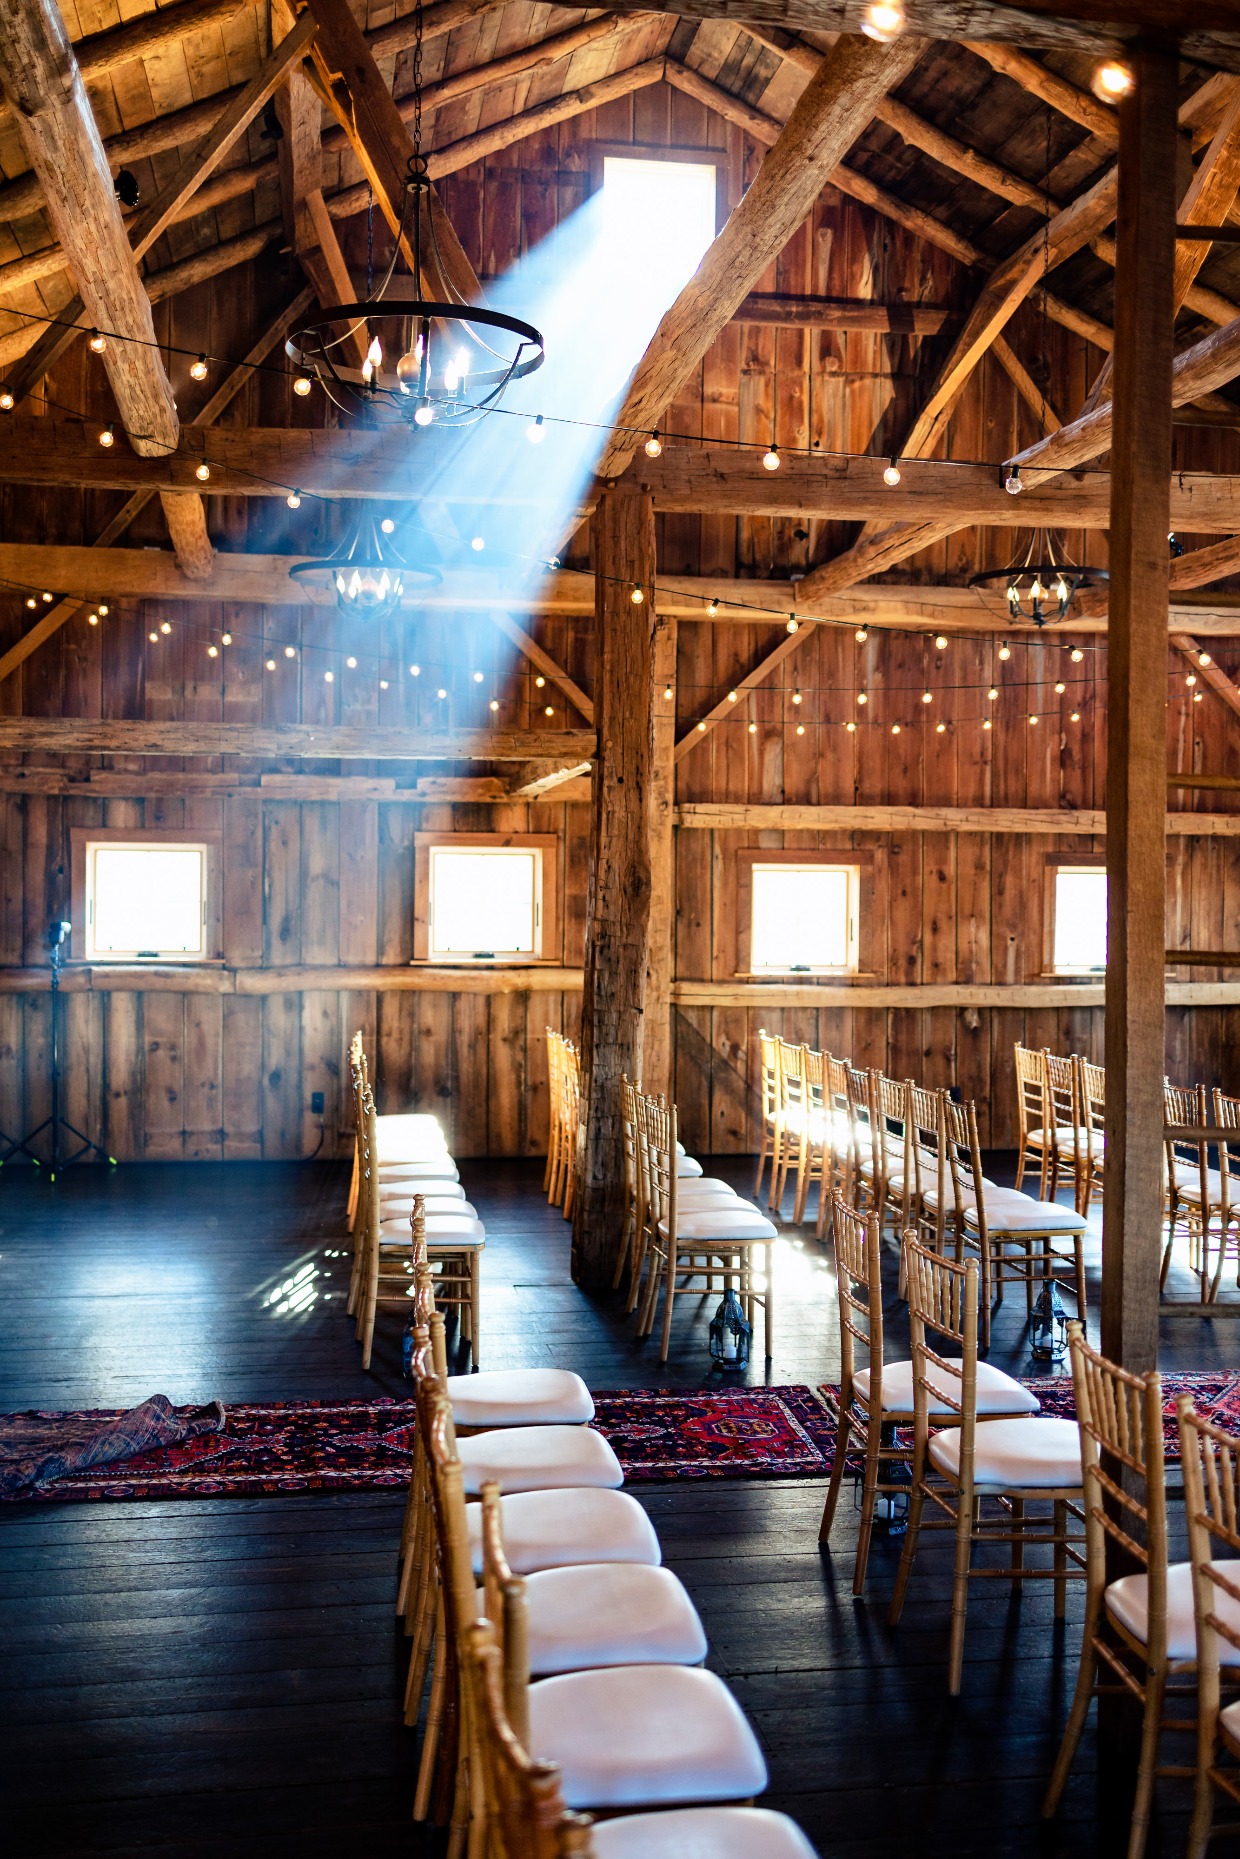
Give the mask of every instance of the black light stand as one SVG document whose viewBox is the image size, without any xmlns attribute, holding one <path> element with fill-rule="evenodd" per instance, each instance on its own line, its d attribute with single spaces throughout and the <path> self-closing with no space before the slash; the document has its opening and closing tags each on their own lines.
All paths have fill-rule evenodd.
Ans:
<svg viewBox="0 0 1240 1859">
<path fill-rule="evenodd" d="M 18 1140 L 8 1141 L 0 1160 L 1 1167 L 17 1154 L 25 1153 L 36 1167 L 43 1165 L 31 1145 L 45 1131 L 51 1131 L 51 1152 L 49 1178 L 53 1183 L 60 1170 L 91 1152 L 114 1167 L 118 1162 L 102 1147 L 69 1122 L 60 1112 L 60 998 L 59 985 L 63 948 L 71 929 L 71 923 L 56 920 L 48 929 L 48 939 L 51 976 L 51 1107 L 49 1116 Z M 62 1152 L 61 1141 L 62 1131 L 77 1140 L 79 1146 L 67 1155 Z"/>
</svg>

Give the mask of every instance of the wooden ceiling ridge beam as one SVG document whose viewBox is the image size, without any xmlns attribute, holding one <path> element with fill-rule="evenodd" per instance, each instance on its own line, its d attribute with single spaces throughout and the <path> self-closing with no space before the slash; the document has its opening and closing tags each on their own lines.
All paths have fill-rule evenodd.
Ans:
<svg viewBox="0 0 1240 1859">
<path fill-rule="evenodd" d="M 313 292 L 305 288 L 270 321 L 247 353 L 188 424 L 194 427 L 209 427 L 252 379 L 252 371 L 287 335 L 311 304 Z M 87 603 L 74 596 L 60 599 L 0 657 L 0 684 Z M 132 494 L 98 534 L 93 547 L 106 550 L 116 543 L 155 493 L 141 489 Z"/>
<path fill-rule="evenodd" d="M 312 42 L 312 58 L 328 104 L 347 136 L 393 234 L 399 236 L 403 254 L 411 272 L 416 268 L 406 206 L 409 165 L 414 149 L 405 124 L 366 39 L 345 0 L 306 0 L 305 10 L 313 14 L 318 29 Z M 483 293 L 473 267 L 433 188 L 418 196 L 424 284 L 440 300 L 482 304 Z"/>
<path fill-rule="evenodd" d="M 872 117 L 875 101 L 911 70 L 924 49 L 922 41 L 908 37 L 881 47 L 859 38 L 842 37 L 828 54 L 793 109 L 750 186 L 679 296 L 665 313 L 633 375 L 617 421 L 618 430 L 605 448 L 599 475 L 614 478 L 628 463 L 638 446 L 637 430 L 654 428 L 743 299 L 807 215 L 827 178 Z"/>
<path fill-rule="evenodd" d="M 147 456 L 169 451 L 178 444 L 179 424 L 172 391 L 156 340 L 150 302 L 139 278 L 82 78 L 54 0 L 29 0 L 28 4 L 0 9 L 0 84 L 12 104 L 26 155 L 40 178 L 54 230 L 69 259 L 91 323 L 114 334 L 102 357 L 122 422 L 136 451 Z M 161 493 L 164 514 L 182 571 L 194 580 L 209 576 L 213 556 L 201 497 L 191 493 Z"/>
</svg>

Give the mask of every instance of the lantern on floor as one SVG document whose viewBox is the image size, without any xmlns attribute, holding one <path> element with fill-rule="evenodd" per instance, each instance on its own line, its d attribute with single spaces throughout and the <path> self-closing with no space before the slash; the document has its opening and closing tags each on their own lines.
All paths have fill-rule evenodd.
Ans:
<svg viewBox="0 0 1240 1859">
<path fill-rule="evenodd" d="M 897 1538 L 906 1533 L 912 1480 L 911 1468 L 906 1457 L 887 1462 L 880 1460 L 880 1488 L 876 1491 L 873 1518 L 873 1530 Z M 864 1462 L 853 1476 L 853 1504 L 858 1513 L 862 1509 L 864 1498 L 865 1470 Z M 880 1428 L 880 1452 L 894 1450 L 897 1444 L 895 1424 L 887 1422 Z"/>
<path fill-rule="evenodd" d="M 1048 1278 L 1034 1307 L 1031 1328 L 1031 1353 L 1037 1359 L 1055 1362 L 1062 1361 L 1067 1353 L 1067 1316 L 1061 1301 L 1057 1285 L 1053 1278 Z"/>
<path fill-rule="evenodd" d="M 712 1363 L 720 1368 L 728 1370 L 744 1368 L 749 1363 L 752 1340 L 752 1326 L 747 1319 L 737 1291 L 729 1286 L 710 1324 L 709 1338 Z"/>
</svg>

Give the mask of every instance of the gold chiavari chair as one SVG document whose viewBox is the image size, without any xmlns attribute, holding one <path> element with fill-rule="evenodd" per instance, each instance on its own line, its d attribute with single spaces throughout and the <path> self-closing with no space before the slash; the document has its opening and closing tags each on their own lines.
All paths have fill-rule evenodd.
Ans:
<svg viewBox="0 0 1240 1859">
<path fill-rule="evenodd" d="M 1027 1310 L 1032 1317 L 1035 1284 L 1053 1281 L 1069 1285 L 1076 1298 L 1078 1319 L 1086 1320 L 1086 1289 L 1083 1243 L 1087 1227 L 1084 1216 L 1055 1202 L 1036 1200 L 1020 1191 L 1004 1189 L 988 1181 L 983 1172 L 974 1103 L 957 1105 L 945 1099 L 943 1107 L 956 1213 L 956 1257 L 962 1257 L 962 1246 L 975 1248 L 980 1256 L 983 1293 L 983 1349 L 989 1349 L 992 1303 L 1002 1302 L 1004 1281 L 1009 1278 L 1025 1283 Z"/>
<path fill-rule="evenodd" d="M 752 1324 L 755 1304 L 763 1305 L 766 1358 L 772 1355 L 774 1328 L 773 1244 L 777 1228 L 753 1205 L 740 1200 L 681 1204 L 677 1172 L 676 1109 L 660 1101 L 641 1096 L 638 1101 L 638 1131 L 645 1158 L 645 1181 L 650 1239 L 647 1279 L 638 1325 L 639 1336 L 652 1333 L 661 1282 L 665 1293 L 660 1361 L 666 1361 L 669 1351 L 674 1299 L 681 1280 L 701 1278 L 705 1292 L 736 1285 Z M 760 1249 L 764 1255 L 764 1277 L 759 1285 L 752 1256 Z"/>
<path fill-rule="evenodd" d="M 1018 1043 L 1014 1046 L 1018 1117 L 1018 1156 L 1015 1183 L 1019 1190 L 1031 1160 L 1037 1164 L 1039 1171 L 1039 1198 L 1045 1198 L 1054 1157 L 1055 1127 L 1051 1109 L 1043 1051 L 1026 1048 Z"/>
<path fill-rule="evenodd" d="M 853 1593 L 863 1594 L 876 1507 L 880 1496 L 909 1492 L 909 1477 L 898 1483 L 882 1475 L 896 1465 L 909 1469 L 912 1449 L 900 1442 L 898 1429 L 912 1429 L 915 1420 L 912 1361 L 884 1362 L 882 1292 L 880 1275 L 881 1231 L 877 1215 L 860 1215 L 837 1196 L 833 1210 L 838 1304 L 841 1335 L 841 1371 L 838 1397 L 828 1384 L 818 1390 L 837 1415 L 836 1449 L 818 1537 L 822 1543 L 829 1539 L 853 1434 L 863 1437 L 865 1457 L 861 1521 L 854 1567 Z M 977 1410 L 986 1417 L 1023 1416 L 1038 1412 L 1038 1399 L 1020 1383 L 987 1363 L 977 1362 Z M 955 1423 L 957 1415 L 935 1396 L 930 1408 L 936 1426 Z"/>
<path fill-rule="evenodd" d="M 1176 1138 L 1165 1138 L 1166 1237 L 1159 1284 L 1165 1286 L 1178 1234 L 1186 1238 L 1189 1268 L 1199 1275 L 1201 1302 L 1208 1302 L 1210 1277 L 1208 1212 L 1210 1193 L 1209 1138 L 1192 1133 L 1196 1130 L 1205 1131 L 1209 1122 L 1205 1086 L 1178 1087 L 1164 1079 L 1164 1122 L 1185 1132 Z"/>
<path fill-rule="evenodd" d="M 1240 1805 L 1240 1699 L 1222 1707 L 1222 1673 L 1226 1669 L 1231 1686 L 1240 1678 L 1240 1500 L 1240 1440 L 1195 1414 L 1191 1395 L 1180 1395 L 1177 1406 L 1192 1583 L 1197 1683 L 1195 1794 L 1187 1844 L 1188 1859 L 1204 1859 L 1212 1834 L 1237 1829 L 1213 1827 L 1216 1795 Z"/>
<path fill-rule="evenodd" d="M 1069 1517 L 1080 1518 L 1081 1452 L 1078 1430 L 1074 1422 L 1039 1416 L 980 1418 L 978 1404 L 978 1264 L 941 1258 L 916 1243 L 911 1234 L 905 1237 L 915 1419 L 913 1484 L 906 1537 L 890 1611 L 891 1625 L 899 1622 L 922 1527 L 951 1530 L 955 1545 L 948 1688 L 956 1696 L 961 1686 L 969 1583 L 978 1579 L 1053 1579 L 1056 1619 L 1065 1618 L 1067 1579 L 1084 1571 L 1079 1537 L 1069 1536 Z M 1011 1553 L 1011 1568 L 974 1567 L 975 1548 L 1007 1544 Z M 1027 1566 L 1024 1551 L 1035 1544 L 1052 1546 L 1053 1569 Z M 960 1349 L 959 1357 L 947 1358 L 929 1343 L 931 1333 Z M 1051 1505 L 1050 1520 L 1027 1514 L 1029 1504 Z M 956 1425 L 944 1427 L 932 1401 L 956 1417 Z M 943 1516 L 923 1525 L 926 1502 L 936 1506 Z"/>
<path fill-rule="evenodd" d="M 801 1180 L 807 1162 L 810 1107 L 804 1060 L 805 1047 L 780 1038 L 777 1043 L 779 1094 L 779 1114 L 781 1137 L 770 1206 L 778 1217 L 790 1172 L 795 1174 L 794 1202 L 799 1197 Z"/>
<path fill-rule="evenodd" d="M 1079 1056 L 1076 1060 L 1078 1083 L 1078 1101 L 1082 1149 L 1079 1185 L 1078 1211 L 1088 1216 L 1093 1197 L 1102 1195 L 1105 1169 L 1105 1069 Z"/>
<path fill-rule="evenodd" d="M 908 1210 L 915 1177 L 915 1163 L 913 1155 L 913 1115 L 910 1097 L 912 1081 L 897 1081 L 877 1072 L 874 1076 L 874 1110 L 883 1162 L 880 1199 L 876 1204 L 880 1219 L 885 1225 L 889 1220 L 897 1241 L 908 1224 Z"/>
<path fill-rule="evenodd" d="M 814 1850 L 794 1822 L 767 1809 L 748 1807 L 667 1808 L 660 1812 L 618 1815 L 596 1824 L 566 1808 L 556 1764 L 530 1758 L 509 1721 L 504 1693 L 503 1659 L 490 1618 L 477 1621 L 468 1629 L 464 1657 L 487 1816 L 489 1859 L 688 1859 L 709 1853 L 719 1859 L 814 1859 Z"/>
<path fill-rule="evenodd" d="M 821 1236 L 830 1171 L 830 1140 L 827 1125 L 825 1074 L 825 1054 L 803 1045 L 801 1049 L 805 1104 L 804 1112 L 805 1124 L 794 1206 L 793 1220 L 797 1224 L 803 1224 L 810 1186 L 817 1185 L 820 1192 L 816 1230 Z"/>
<path fill-rule="evenodd" d="M 867 1208 L 880 1206 L 886 1157 L 879 1136 L 877 1116 L 874 1103 L 874 1073 L 848 1065 L 847 1071 L 848 1104 L 856 1160 L 853 1187 L 853 1204 Z"/>
<path fill-rule="evenodd" d="M 1080 1183 L 1084 1146 L 1079 1097 L 1079 1069 L 1073 1057 L 1057 1055 L 1044 1048 L 1042 1055 L 1045 1072 L 1047 1102 L 1052 1142 L 1049 1184 L 1041 1193 L 1042 1198 L 1052 1200 L 1056 1198 L 1061 1178 L 1071 1165 L 1074 1203 L 1079 1212 L 1081 1194 Z"/>
<path fill-rule="evenodd" d="M 384 1192 L 412 1194 L 418 1187 L 446 1198 L 464 1198 L 464 1190 L 459 1185 L 459 1172 L 447 1150 L 439 1120 L 428 1114 L 418 1113 L 406 1115 L 376 1116 L 377 1165 L 374 1173 Z M 360 1144 L 363 1121 L 362 1095 L 370 1089 L 368 1067 L 360 1030 L 350 1040 L 348 1059 L 354 1116 L 354 1158 L 347 1212 L 347 1231 L 354 1231 L 361 1186 Z"/>
<path fill-rule="evenodd" d="M 1192 1771 L 1156 1768 L 1161 1728 L 1192 1728 L 1192 1723 L 1164 1724 L 1163 1708 L 1171 1674 L 1191 1672 L 1195 1657 L 1189 1563 L 1168 1568 L 1161 1378 L 1156 1371 L 1139 1377 L 1120 1369 L 1087 1345 L 1079 1324 L 1071 1324 L 1069 1338 L 1083 1477 L 1086 1558 L 1086 1600 L 1080 1668 L 1067 1726 L 1043 1806 L 1044 1818 L 1054 1816 L 1062 1796 L 1093 1695 L 1120 1687 L 1141 1704 L 1143 1723 L 1127 1859 L 1141 1859 L 1146 1843 L 1156 1773 L 1184 1774 Z M 1135 1573 L 1107 1582 L 1108 1545 L 1139 1566 Z"/>
<path fill-rule="evenodd" d="M 1225 1256 L 1230 1248 L 1237 1254 L 1237 1278 L 1240 1283 L 1240 1098 L 1226 1094 L 1216 1087 L 1212 1093 L 1214 1123 L 1218 1133 L 1215 1138 L 1219 1180 L 1216 1216 L 1221 1240 L 1218 1262 L 1211 1288 L 1211 1300 L 1216 1300 L 1221 1284 Z"/>
<path fill-rule="evenodd" d="M 642 1139 L 644 1106 L 647 1101 L 641 1091 L 630 1085 L 625 1115 L 624 1145 L 627 1170 L 630 1128 L 627 1120 L 630 1116 L 633 1153 L 634 1214 L 627 1309 L 630 1314 L 637 1304 L 651 1240 L 649 1157 Z M 686 1211 L 700 1212 L 712 1207 L 725 1207 L 731 1213 L 742 1209 L 755 1215 L 760 1212 L 754 1203 L 742 1200 L 728 1183 L 719 1178 L 702 1176 L 699 1165 L 697 1174 L 685 1174 L 687 1158 L 677 1145 L 677 1204 Z M 665 1100 L 660 1097 L 648 1100 L 654 1104 L 663 1104 Z"/>
<path fill-rule="evenodd" d="M 760 1192 L 764 1173 L 769 1161 L 773 1189 L 780 1146 L 778 1040 L 764 1029 L 758 1032 L 759 1050 L 760 1146 L 754 1189 L 755 1198 Z"/>
<path fill-rule="evenodd" d="M 581 1108 L 580 1056 L 578 1048 L 571 1041 L 564 1041 L 562 1046 L 561 1093 L 563 1128 L 560 1203 L 565 1219 L 572 1219 L 576 1191 L 578 1164 L 578 1142 Z"/>
<path fill-rule="evenodd" d="M 561 1035 L 549 1025 L 546 1029 L 548 1079 L 548 1142 L 543 1187 L 549 1201 L 554 1204 L 559 1198 L 556 1189 L 561 1163 L 562 1123 L 562 1107 L 559 1071 L 561 1059 Z"/>
<path fill-rule="evenodd" d="M 847 1061 L 825 1053 L 824 1058 L 824 1099 L 830 1155 L 830 1167 L 826 1200 L 829 1208 L 832 1195 L 839 1191 L 850 1204 L 855 1198 L 858 1158 L 855 1128 L 852 1121 L 848 1082 L 849 1068 Z M 819 1237 L 823 1229 L 819 1224 Z"/>
</svg>

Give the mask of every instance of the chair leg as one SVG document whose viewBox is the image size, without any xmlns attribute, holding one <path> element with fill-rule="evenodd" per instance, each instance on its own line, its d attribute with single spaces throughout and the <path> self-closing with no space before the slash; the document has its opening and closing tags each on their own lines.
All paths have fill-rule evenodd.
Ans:
<svg viewBox="0 0 1240 1859">
<path fill-rule="evenodd" d="M 1012 1521 L 1011 1566 L 1013 1577 L 1013 1588 L 1019 1591 L 1020 1578 L 1024 1570 L 1024 1552 L 1025 1546 L 1022 1533 L 1025 1519 L 1024 1499 L 1014 1497 L 1011 1501 L 1012 1509 Z"/>
<path fill-rule="evenodd" d="M 849 1440 L 854 1422 L 851 1413 L 845 1408 L 842 1388 L 837 1429 L 837 1438 L 828 1491 L 820 1523 L 818 1538 L 820 1543 L 828 1542 L 842 1484 Z"/>
<path fill-rule="evenodd" d="M 661 1340 L 660 1363 L 666 1362 L 669 1353 L 673 1306 L 675 1291 L 675 1242 L 669 1237 L 667 1256 L 667 1272 L 665 1290 L 665 1302 Z"/>
<path fill-rule="evenodd" d="M 909 1578 L 916 1552 L 924 1505 L 924 1492 L 922 1478 L 915 1467 L 913 1488 L 910 1504 L 907 1530 L 889 1610 L 888 1621 L 892 1627 L 899 1624 Z"/>
<path fill-rule="evenodd" d="M 774 1328 L 773 1244 L 769 1241 L 764 1245 L 765 1257 L 764 1332 L 765 1344 L 765 1359 L 769 1361 L 773 1358 Z"/>
<path fill-rule="evenodd" d="M 1082 1325 L 1083 1331 L 1087 1331 L 1087 1295 L 1084 1260 L 1083 1241 L 1081 1235 L 1075 1235 L 1074 1240 L 1074 1269 L 1077 1297 L 1077 1316 Z"/>
<path fill-rule="evenodd" d="M 1127 1859 L 1143 1859 L 1148 1835 L 1154 1788 L 1165 1684 L 1165 1673 L 1149 1673 L 1145 1689 L 1141 1742 Z"/>
<path fill-rule="evenodd" d="M 1057 1811 L 1076 1752 L 1094 1691 L 1097 1667 L 1094 1643 L 1101 1607 L 1101 1593 L 1090 1592 L 1083 1632 L 1081 1657 L 1074 1697 L 1053 1772 L 1041 1808 L 1043 1818 L 1052 1818 Z"/>
<path fill-rule="evenodd" d="M 1054 1616 L 1057 1621 L 1066 1620 L 1067 1580 L 1067 1542 L 1068 1514 L 1066 1500 L 1055 1500 L 1053 1504 L 1054 1530 L 1053 1561 Z"/>
<path fill-rule="evenodd" d="M 763 1117 L 759 1156 L 753 1191 L 755 1200 L 759 1194 L 767 1160 L 770 1153 L 770 1132 Z"/>
<path fill-rule="evenodd" d="M 1207 1848 L 1210 1841 L 1214 1812 L 1214 1786 L 1210 1773 L 1215 1732 L 1215 1717 L 1199 1709 L 1197 1724 L 1197 1749 L 1193 1807 L 1187 1839 L 1186 1859 L 1206 1859 Z"/>
<path fill-rule="evenodd" d="M 853 1594 L 858 1597 L 864 1593 L 866 1571 L 871 1544 L 880 1464 L 878 1453 L 881 1440 L 881 1415 L 868 1415 L 862 1513 L 853 1576 Z"/>
<path fill-rule="evenodd" d="M 444 1629 L 442 1592 L 438 1602 L 435 1643 L 435 1654 L 427 1716 L 417 1778 L 413 1814 L 414 1821 L 425 1821 L 429 1813 L 447 1696 L 448 1661 L 446 1636 Z"/>
<path fill-rule="evenodd" d="M 1017 1191 L 1021 1191 L 1027 1163 L 1027 1152 L 1025 1139 L 1022 1134 L 1019 1140 L 1018 1158 L 1015 1177 L 1015 1187 Z"/>
<path fill-rule="evenodd" d="M 962 1490 L 958 1495 L 949 1654 L 949 1694 L 959 1696 L 962 1678 L 973 1526 L 973 1503 L 967 1500 Z"/>
</svg>

